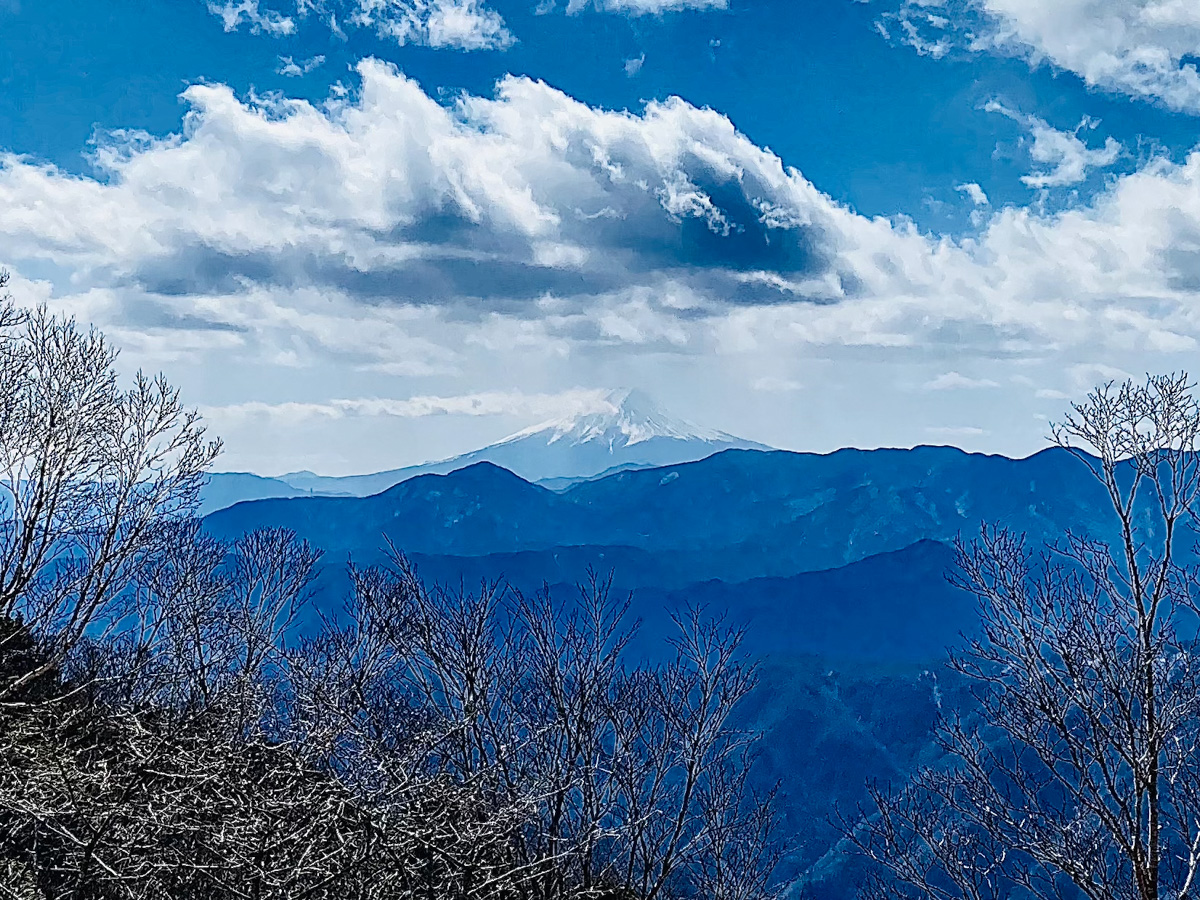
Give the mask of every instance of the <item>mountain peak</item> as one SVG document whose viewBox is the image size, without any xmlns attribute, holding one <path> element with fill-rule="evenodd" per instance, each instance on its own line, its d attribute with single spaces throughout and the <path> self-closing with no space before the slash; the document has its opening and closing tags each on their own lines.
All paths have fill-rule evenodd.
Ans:
<svg viewBox="0 0 1200 900">
<path fill-rule="evenodd" d="M 636 388 L 623 388 L 610 391 L 605 400 L 614 407 L 615 411 L 626 416 L 646 418 L 665 415 L 661 409 L 648 394 Z"/>
<path fill-rule="evenodd" d="M 280 476 L 279 497 L 292 493 L 365 496 L 376 494 L 421 475 L 442 475 L 467 469 L 466 479 L 499 477 L 490 467 L 467 468 L 483 462 L 508 471 L 516 479 L 532 482 L 544 480 L 569 481 L 590 478 L 618 467 L 643 468 L 694 461 L 731 448 L 769 451 L 769 447 L 667 415 L 645 392 L 631 387 L 592 394 L 593 400 L 577 412 L 526 429 L 496 443 L 455 457 L 411 467 L 357 476 L 326 477 L 303 471 Z"/>
<path fill-rule="evenodd" d="M 446 486 L 466 486 L 472 488 L 481 488 L 492 491 L 500 490 L 502 486 L 537 492 L 546 490 L 531 483 L 504 467 L 488 460 L 480 460 L 467 463 L 448 472 L 427 472 L 412 477 L 391 487 L 389 491 L 403 491 L 415 487 L 439 483 Z"/>
<path fill-rule="evenodd" d="M 542 438 L 549 444 L 565 443 L 570 445 L 601 444 L 613 449 L 632 446 L 657 438 L 685 441 L 740 443 L 737 438 L 717 430 L 701 427 L 687 421 L 670 417 L 646 393 L 634 388 L 611 390 L 596 408 L 583 413 L 568 415 L 536 425 L 519 432 L 500 442 L 498 446 L 525 440 L 535 436 Z"/>
</svg>

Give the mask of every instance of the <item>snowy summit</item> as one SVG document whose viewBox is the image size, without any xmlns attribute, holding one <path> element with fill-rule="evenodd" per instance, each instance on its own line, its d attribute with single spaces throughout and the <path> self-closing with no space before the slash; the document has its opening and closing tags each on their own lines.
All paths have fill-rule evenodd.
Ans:
<svg viewBox="0 0 1200 900">
<path fill-rule="evenodd" d="M 724 444 L 731 446 L 766 448 L 714 429 L 704 428 L 683 420 L 671 418 L 642 391 L 627 388 L 610 392 L 598 411 L 559 418 L 523 430 L 495 444 L 493 449 L 534 437 L 545 437 L 547 444 L 563 442 L 572 445 L 595 443 L 608 447 L 611 452 L 657 439 Z"/>
<path fill-rule="evenodd" d="M 445 460 L 365 475 L 332 477 L 297 471 L 271 480 L 230 473 L 214 476 L 209 488 L 205 513 L 243 499 L 305 494 L 369 496 L 422 474 L 444 474 L 481 462 L 489 462 L 509 470 L 527 480 L 555 488 L 613 470 L 654 467 L 698 460 L 727 449 L 770 450 L 767 446 L 669 416 L 644 393 L 632 388 L 611 391 L 593 410 L 536 425 L 480 449 Z"/>
</svg>

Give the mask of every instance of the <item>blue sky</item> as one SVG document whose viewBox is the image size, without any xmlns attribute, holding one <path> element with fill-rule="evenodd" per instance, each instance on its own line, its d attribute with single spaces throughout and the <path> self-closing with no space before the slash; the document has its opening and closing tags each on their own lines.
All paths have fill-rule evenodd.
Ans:
<svg viewBox="0 0 1200 900">
<path fill-rule="evenodd" d="M 102 326 L 124 348 L 123 365 L 165 370 L 227 440 L 222 468 L 342 473 L 390 467 L 465 450 L 540 419 L 593 405 L 609 387 L 639 385 L 684 417 L 790 449 L 945 443 L 1009 453 L 1033 452 L 1068 399 L 1102 378 L 1189 366 L 1200 334 L 1200 157 L 1192 157 L 1200 124 L 1200 8 L 1172 0 L 892 0 L 557 0 L 180 0 L 174 3 L 0 0 L 0 203 L 0 262 L 12 271 L 18 302 L 44 302 Z"/>
</svg>

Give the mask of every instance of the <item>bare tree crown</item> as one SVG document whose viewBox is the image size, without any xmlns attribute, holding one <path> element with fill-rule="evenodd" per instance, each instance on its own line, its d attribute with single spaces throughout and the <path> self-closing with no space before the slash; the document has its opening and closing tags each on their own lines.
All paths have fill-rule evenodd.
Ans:
<svg viewBox="0 0 1200 900">
<path fill-rule="evenodd" d="M 339 616 L 309 606 L 321 574 L 321 552 L 285 529 L 267 529 L 228 543 L 215 538 L 193 517 L 205 472 L 220 448 L 161 376 L 119 384 L 113 351 L 100 334 L 40 309 L 26 312 L 0 302 L 0 897 L 9 900 L 566 900 L 755 900 L 776 894 L 773 794 L 756 790 L 749 775 L 755 736 L 731 725 L 733 710 L 755 683 L 754 667 L 739 655 L 741 632 L 693 608 L 680 613 L 669 663 L 627 667 L 624 654 L 636 629 L 608 582 L 594 575 L 567 604 L 545 590 L 527 596 L 491 582 L 472 593 L 428 586 L 398 551 L 387 566 L 350 570 L 350 592 Z"/>
<path fill-rule="evenodd" d="M 922 771 L 913 784 L 896 793 L 873 786 L 873 808 L 849 827 L 850 840 L 878 866 L 863 893 L 871 897 L 988 898 L 1025 895 L 1040 898 L 1086 897 L 1095 900 L 1184 900 L 1193 894 L 1200 860 L 1200 666 L 1195 553 L 1181 552 L 1180 539 L 1190 535 L 1200 482 L 1197 454 L 1200 408 L 1186 374 L 1101 386 L 1053 429 L 1054 440 L 1088 467 L 1103 490 L 1111 515 L 1105 536 L 1070 530 L 1051 548 L 1030 548 L 1022 535 L 987 525 L 977 541 L 959 542 L 957 583 L 980 601 L 981 636 L 951 658 L 950 666 L 973 685 L 979 708 L 945 718 L 937 734 L 948 764 Z"/>
<path fill-rule="evenodd" d="M 119 603 L 143 554 L 163 522 L 193 515 L 204 473 L 219 451 L 219 442 L 206 441 L 197 413 L 185 409 L 165 378 L 136 374 L 131 387 L 121 388 L 114 365 L 117 354 L 97 331 L 80 329 L 73 320 L 56 317 L 43 308 L 21 311 L 6 296 L 0 303 L 0 619 L 20 619 L 45 637 L 53 634 L 58 646 L 50 661 L 57 661 L 91 629 L 120 617 Z M 0 685 L 0 703 L 21 687 L 19 681 Z"/>
</svg>

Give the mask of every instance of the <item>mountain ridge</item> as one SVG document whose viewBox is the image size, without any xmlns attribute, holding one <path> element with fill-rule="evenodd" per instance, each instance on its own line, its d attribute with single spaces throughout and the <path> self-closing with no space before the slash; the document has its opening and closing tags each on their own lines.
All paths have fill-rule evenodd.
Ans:
<svg viewBox="0 0 1200 900">
<path fill-rule="evenodd" d="M 480 462 L 492 462 L 534 483 L 545 479 L 559 487 L 621 468 L 656 466 L 701 459 L 726 449 L 771 450 L 765 445 L 669 416 L 646 395 L 635 388 L 611 391 L 596 410 L 552 419 L 517 432 L 484 447 L 445 459 L 363 475 L 324 476 L 308 471 L 289 472 L 264 481 L 287 485 L 272 496 L 329 495 L 371 496 L 417 476 L 427 474 L 446 474 Z M 214 511 L 216 496 L 226 500 L 237 491 L 224 473 L 212 476 L 204 512 Z M 235 499 L 263 499 L 262 485 L 249 496 Z"/>
<path fill-rule="evenodd" d="M 911 450 L 842 451 L 827 455 L 727 450 L 698 461 L 649 469 L 625 471 L 555 491 L 531 483 L 494 464 L 477 465 L 445 475 L 426 474 L 367 498 L 308 497 L 252 501 L 209 515 L 206 527 L 227 537 L 258 527 L 286 525 L 325 550 L 371 556 L 387 537 L 405 552 L 481 556 L 565 547 L 630 547 L 660 558 L 663 571 L 677 573 L 690 567 L 707 577 L 729 580 L 794 573 L 843 564 L 927 539 L 945 542 L 976 533 L 982 521 L 1000 521 L 1027 532 L 1036 544 L 1060 535 L 1068 524 L 1107 538 L 1104 489 L 1068 452 L 1054 449 L 1020 460 L 947 448 L 924 447 Z"/>
</svg>

